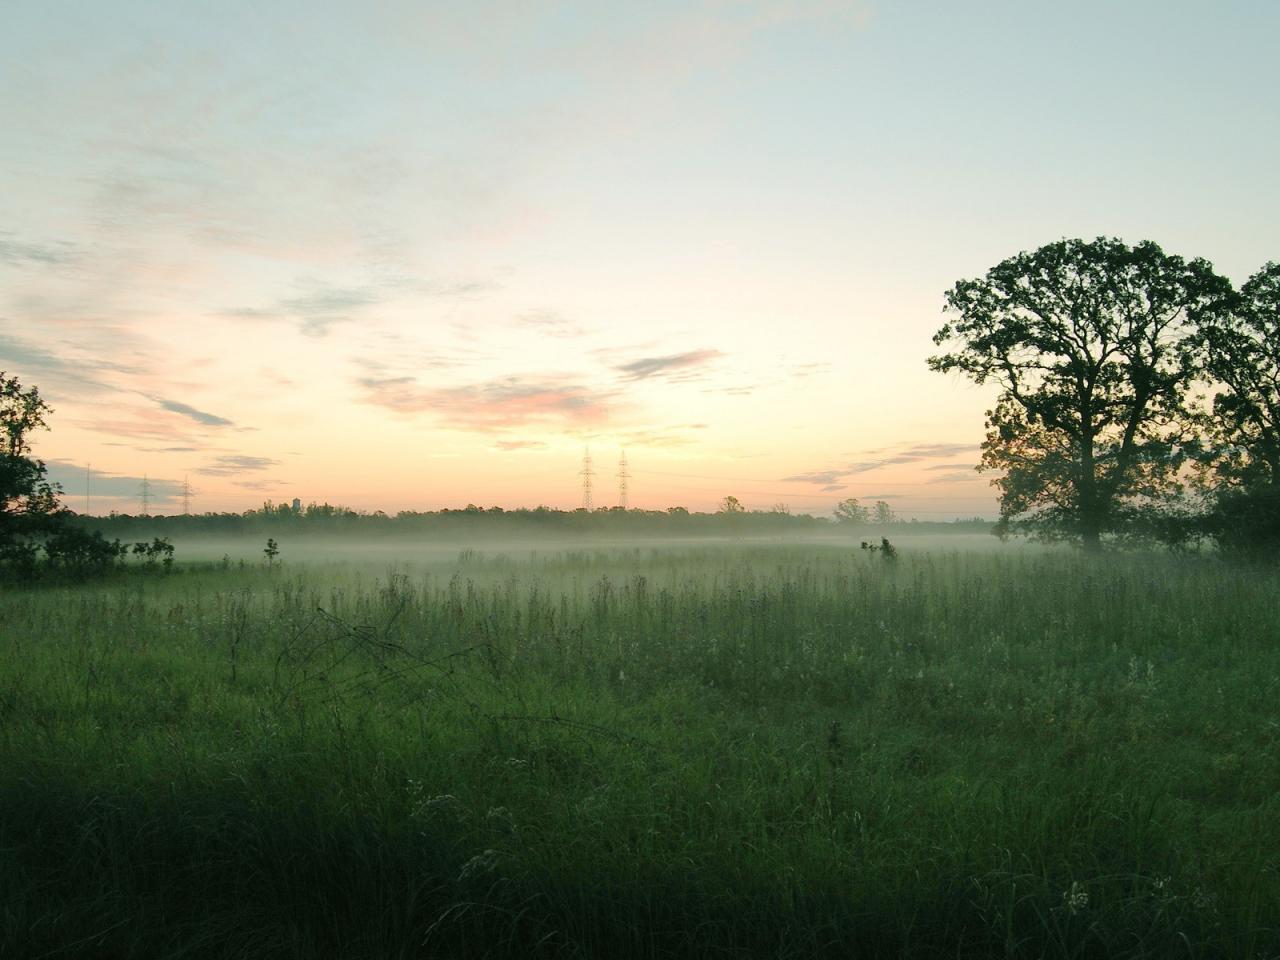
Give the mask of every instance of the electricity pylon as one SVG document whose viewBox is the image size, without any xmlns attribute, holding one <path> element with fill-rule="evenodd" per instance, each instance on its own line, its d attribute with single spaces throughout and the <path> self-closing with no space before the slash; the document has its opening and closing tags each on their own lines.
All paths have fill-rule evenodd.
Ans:
<svg viewBox="0 0 1280 960">
<path fill-rule="evenodd" d="M 592 458 L 590 453 L 589 446 L 585 447 L 580 474 L 582 478 L 582 507 L 589 512 L 594 509 L 592 492 L 594 472 L 592 465 Z"/>
<path fill-rule="evenodd" d="M 631 476 L 628 467 L 628 462 L 625 450 L 622 450 L 618 466 L 618 474 L 619 506 L 624 510 L 629 509 L 629 480 Z"/>
</svg>

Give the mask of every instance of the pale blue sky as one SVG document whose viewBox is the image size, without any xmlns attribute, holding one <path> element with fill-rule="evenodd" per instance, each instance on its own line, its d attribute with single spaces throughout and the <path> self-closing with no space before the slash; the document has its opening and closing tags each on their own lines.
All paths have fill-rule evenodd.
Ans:
<svg viewBox="0 0 1280 960">
<path fill-rule="evenodd" d="M 59 410 L 40 452 L 60 466 L 92 460 L 106 475 L 201 476 L 202 507 L 245 507 L 267 495 L 312 497 L 388 509 L 482 502 L 575 504 L 575 461 L 588 440 L 609 459 L 628 446 L 637 505 L 705 507 L 732 491 L 749 505 L 824 511 L 840 496 L 892 495 L 902 511 L 919 517 L 992 512 L 986 481 L 969 476 L 990 395 L 924 369 L 945 288 L 1013 253 L 1063 236 L 1152 238 L 1174 253 L 1205 256 L 1237 282 L 1280 252 L 1280 192 L 1274 185 L 1280 5 L 1267 3 L 545 3 L 9 3 L 0 22 L 0 366 L 42 385 Z M 784 479 L 831 474 L 832 484 Z M 947 450 L 914 460 L 902 451 Z"/>
</svg>

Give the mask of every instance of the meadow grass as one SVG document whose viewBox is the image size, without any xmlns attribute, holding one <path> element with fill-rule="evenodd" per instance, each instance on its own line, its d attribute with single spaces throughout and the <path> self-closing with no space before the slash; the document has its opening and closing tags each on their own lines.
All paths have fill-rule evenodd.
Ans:
<svg viewBox="0 0 1280 960">
<path fill-rule="evenodd" d="M 754 546 L 564 551 L 515 557 L 466 551 L 453 562 L 374 571 L 351 565 L 194 567 L 89 586 L 5 591 L 0 610 L 0 957 L 1241 957 L 1280 957 L 1280 574 L 1163 555 L 1084 559 L 1066 552 L 901 550 L 896 563 L 846 547 Z"/>
</svg>

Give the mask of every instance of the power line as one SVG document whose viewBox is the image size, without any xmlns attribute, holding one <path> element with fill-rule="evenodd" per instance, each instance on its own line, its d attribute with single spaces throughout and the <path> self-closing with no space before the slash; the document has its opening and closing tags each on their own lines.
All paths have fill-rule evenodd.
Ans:
<svg viewBox="0 0 1280 960">
<path fill-rule="evenodd" d="M 631 476 L 628 469 L 628 462 L 625 450 L 623 450 L 620 457 L 617 476 L 619 484 L 619 505 L 621 509 L 626 510 L 629 508 L 629 486 L 628 482 Z"/>
</svg>

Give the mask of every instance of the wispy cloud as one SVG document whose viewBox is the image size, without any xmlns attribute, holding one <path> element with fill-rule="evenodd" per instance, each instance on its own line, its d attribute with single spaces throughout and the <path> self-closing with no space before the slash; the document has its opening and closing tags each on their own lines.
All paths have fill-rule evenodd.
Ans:
<svg viewBox="0 0 1280 960">
<path fill-rule="evenodd" d="M 501 289 L 502 285 L 497 280 L 474 278 L 470 279 L 436 280 L 417 281 L 413 286 L 416 291 L 433 297 L 469 299 Z"/>
<path fill-rule="evenodd" d="M 537 424 L 579 428 L 598 424 L 608 419 L 613 405 L 614 396 L 558 375 L 510 376 L 474 384 L 440 388 L 422 386 L 414 377 L 362 378 L 356 382 L 363 389 L 365 402 L 401 413 L 431 413 L 449 426 L 480 431 L 492 431 Z"/>
<path fill-rule="evenodd" d="M 95 356 L 86 356 L 78 351 L 68 351 L 64 354 L 20 338 L 0 334 L 0 367 L 39 378 L 41 386 L 58 385 L 82 394 L 91 394 L 113 389 L 104 379 L 105 375 L 134 373 L 136 369 L 129 365 L 105 360 Z"/>
<path fill-rule="evenodd" d="M 81 251 L 77 245 L 64 241 L 45 243 L 17 240 L 12 233 L 0 231 L 0 264 L 15 266 L 31 265 L 44 266 L 63 266 L 73 264 L 81 258 Z"/>
<path fill-rule="evenodd" d="M 618 441 L 625 447 L 672 447 L 685 446 L 695 442 L 696 438 L 689 432 L 707 429 L 708 425 L 704 423 L 692 423 L 690 424 L 675 424 L 670 426 L 624 432 L 618 436 Z"/>
<path fill-rule="evenodd" d="M 225 418 L 202 411 L 183 403 L 158 397 L 148 397 L 163 409 L 183 416 L 203 425 L 217 427 L 234 426 L 233 422 Z"/>
<path fill-rule="evenodd" d="M 721 351 L 713 349 L 702 349 L 687 352 L 641 358 L 617 365 L 615 369 L 620 372 L 625 380 L 637 381 L 655 377 L 683 380 L 698 379 L 694 371 L 725 355 Z"/>
<path fill-rule="evenodd" d="M 793 482 L 831 485 L 836 484 L 841 478 L 847 475 L 848 471 L 840 470 L 827 470 L 798 474 L 782 478 L 782 482 Z"/>
<path fill-rule="evenodd" d="M 953 468 L 952 472 L 932 477 L 926 482 L 930 484 L 939 484 L 970 483 L 976 482 L 989 483 L 990 478 L 978 476 L 974 471 L 958 471 Z"/>
<path fill-rule="evenodd" d="M 498 440 L 493 444 L 497 449 L 505 451 L 512 451 L 528 449 L 539 449 L 544 448 L 548 445 L 544 441 L 528 440 Z"/>
<path fill-rule="evenodd" d="M 115 416 L 69 420 L 71 424 L 101 436 L 110 436 L 177 445 L 193 445 L 197 441 L 184 426 L 175 423 L 171 417 L 158 411 L 140 410 L 113 411 Z"/>
<path fill-rule="evenodd" d="M 437 280 L 398 276 L 375 278 L 365 283 L 337 285 L 306 278 L 295 281 L 295 294 L 282 297 L 270 306 L 234 306 L 217 311 L 217 315 L 244 320 L 296 320 L 300 332 L 313 337 L 325 337 L 335 326 L 351 322 L 368 309 L 399 298 L 415 297 L 469 299 L 498 288 L 497 282 L 481 279 Z"/>
<path fill-rule="evenodd" d="M 810 362 L 792 365 L 789 370 L 789 375 L 793 380 L 804 379 L 828 372 L 831 368 L 830 362 Z"/>
<path fill-rule="evenodd" d="M 298 296 L 282 299 L 279 304 L 282 311 L 295 316 L 299 319 L 301 332 L 310 336 L 324 336 L 333 325 L 352 320 L 354 312 L 378 303 L 380 298 L 367 288 L 339 288 L 315 283 L 312 289 Z"/>
<path fill-rule="evenodd" d="M 521 314 L 515 318 L 517 325 L 530 329 L 541 335 L 558 338 L 574 338 L 583 336 L 587 332 L 581 325 L 552 310 L 537 310 Z"/>
<path fill-rule="evenodd" d="M 926 443 L 913 445 L 905 453 L 914 456 L 918 459 L 926 459 L 958 456 L 962 454 L 971 454 L 977 451 L 977 445 L 969 443 Z"/>
<path fill-rule="evenodd" d="M 198 468 L 194 472 L 208 476 L 235 476 L 243 473 L 258 472 L 263 471 L 278 465 L 280 461 L 269 458 L 241 455 L 223 455 L 215 458 L 210 463 Z"/>
<path fill-rule="evenodd" d="M 951 459 L 962 454 L 976 455 L 977 448 L 975 444 L 936 442 L 911 444 L 901 448 L 884 448 L 868 452 L 885 454 L 878 457 L 853 461 L 831 468 L 801 473 L 782 478 L 782 482 L 808 483 L 829 487 L 840 483 L 850 477 L 891 466 L 918 463 L 923 461 Z M 945 469 L 954 471 L 963 468 L 961 464 L 950 463 L 921 468 L 927 470 Z"/>
<path fill-rule="evenodd" d="M 256 480 L 246 480 L 232 481 L 232 485 L 245 489 L 257 491 L 267 491 L 284 485 L 279 481 L 260 479 Z"/>
</svg>

